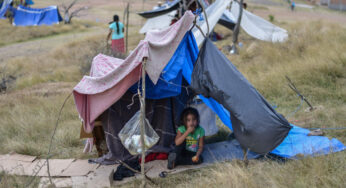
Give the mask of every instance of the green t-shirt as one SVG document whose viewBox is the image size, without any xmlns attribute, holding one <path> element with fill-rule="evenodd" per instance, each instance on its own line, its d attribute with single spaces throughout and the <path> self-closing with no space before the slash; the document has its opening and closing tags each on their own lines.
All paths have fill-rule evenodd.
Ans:
<svg viewBox="0 0 346 188">
<path fill-rule="evenodd" d="M 113 22 L 113 23 L 109 25 L 109 28 L 113 30 L 112 35 L 112 39 L 119 39 L 124 38 L 124 35 L 123 30 L 124 26 L 123 23 L 119 22 L 118 21 L 119 29 L 119 35 L 117 32 L 117 27 L 115 22 Z"/>
<path fill-rule="evenodd" d="M 204 136 L 205 136 L 205 132 L 203 128 L 199 126 L 198 126 L 193 133 L 190 133 L 186 138 L 186 150 L 194 152 L 197 152 L 199 144 L 199 139 Z M 183 135 L 186 131 L 186 127 L 185 126 L 181 126 L 178 128 L 178 132 L 179 130 Z"/>
</svg>

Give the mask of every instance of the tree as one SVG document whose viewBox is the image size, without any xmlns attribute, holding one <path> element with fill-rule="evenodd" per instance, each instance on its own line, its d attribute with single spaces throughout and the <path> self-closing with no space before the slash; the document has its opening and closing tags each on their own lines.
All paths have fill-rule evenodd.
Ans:
<svg viewBox="0 0 346 188">
<path fill-rule="evenodd" d="M 88 9 L 88 7 L 82 7 L 72 10 L 74 6 L 78 3 L 79 0 L 74 0 L 72 1 L 71 1 L 64 3 L 61 4 L 62 9 L 64 13 L 64 23 L 66 24 L 70 24 L 73 17 L 77 17 L 81 15 L 79 14 L 83 11 Z"/>
</svg>

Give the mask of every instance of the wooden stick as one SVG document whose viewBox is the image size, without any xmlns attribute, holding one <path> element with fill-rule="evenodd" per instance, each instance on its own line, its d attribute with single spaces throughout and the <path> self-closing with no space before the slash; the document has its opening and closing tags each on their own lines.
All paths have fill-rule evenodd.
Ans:
<svg viewBox="0 0 346 188">
<path fill-rule="evenodd" d="M 310 103 L 299 91 L 296 87 L 295 85 L 288 76 L 285 76 L 289 83 L 288 85 L 293 91 L 297 93 L 297 95 L 309 105 L 310 109 L 311 112 L 313 109 L 314 109 L 312 105 Z"/>
<path fill-rule="evenodd" d="M 239 13 L 237 22 L 233 32 L 233 36 L 232 43 L 233 41 L 232 49 L 234 52 L 234 54 L 238 54 L 238 51 L 236 45 L 237 47 L 238 40 L 238 36 L 239 34 L 241 21 L 242 17 L 243 7 L 243 0 L 240 0 L 240 4 L 238 1 L 231 2 L 234 3 L 239 3 Z"/>
<path fill-rule="evenodd" d="M 145 70 L 146 66 L 147 58 L 143 58 L 142 65 L 142 93 L 140 97 L 141 104 L 140 107 L 141 113 L 140 120 L 141 124 L 140 128 L 141 135 L 140 140 L 141 138 L 141 150 L 142 148 L 141 155 L 141 166 L 142 182 L 141 187 L 144 188 L 146 184 L 145 177 L 145 171 L 144 167 L 145 161 L 145 141 L 144 137 L 145 131 L 145 93 L 146 93 L 145 88 L 145 75 L 146 71 Z"/>
<path fill-rule="evenodd" d="M 128 32 L 129 18 L 129 13 L 130 3 L 128 3 L 127 5 L 127 9 L 126 13 L 127 11 L 126 26 L 126 50 L 125 52 L 127 55 L 128 51 Z"/>
<path fill-rule="evenodd" d="M 206 14 L 204 5 L 201 3 L 201 6 L 206 20 L 207 28 L 207 32 L 206 36 L 208 37 L 210 33 L 210 31 L 208 19 L 207 14 Z"/>
</svg>

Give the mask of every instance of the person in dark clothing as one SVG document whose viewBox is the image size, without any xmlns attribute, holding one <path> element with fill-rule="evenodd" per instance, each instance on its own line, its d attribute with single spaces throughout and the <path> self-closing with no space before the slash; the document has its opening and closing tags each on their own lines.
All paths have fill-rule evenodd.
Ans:
<svg viewBox="0 0 346 188">
<path fill-rule="evenodd" d="M 178 127 L 177 134 L 175 140 L 175 146 L 173 151 L 169 153 L 168 160 L 167 168 L 172 169 L 178 165 L 193 165 L 202 163 L 203 159 L 201 155 L 203 151 L 204 144 L 204 140 L 205 132 L 203 128 L 199 126 L 199 115 L 198 111 L 194 108 L 188 107 L 182 112 L 181 119 L 182 126 Z"/>
</svg>

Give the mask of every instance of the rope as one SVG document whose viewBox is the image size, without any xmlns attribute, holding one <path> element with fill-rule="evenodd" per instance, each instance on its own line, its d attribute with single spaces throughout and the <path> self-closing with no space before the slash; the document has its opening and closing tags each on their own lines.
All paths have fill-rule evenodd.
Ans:
<svg viewBox="0 0 346 188">
<path fill-rule="evenodd" d="M 172 82 L 169 82 L 160 77 L 159 76 L 159 80 L 161 80 L 168 84 L 178 87 L 180 87 L 186 89 L 187 95 L 189 95 L 189 90 L 188 92 L 189 87 L 188 86 L 184 86 L 176 84 Z"/>
<path fill-rule="evenodd" d="M 346 128 L 346 127 L 339 127 L 335 128 L 306 128 L 310 130 L 315 130 L 319 129 L 324 130 L 345 130 Z"/>
<path fill-rule="evenodd" d="M 299 106 L 293 111 L 289 114 L 288 113 L 287 118 L 291 117 L 292 116 L 298 112 L 302 106 L 302 105 L 304 101 L 305 100 L 301 98 Z"/>
</svg>

